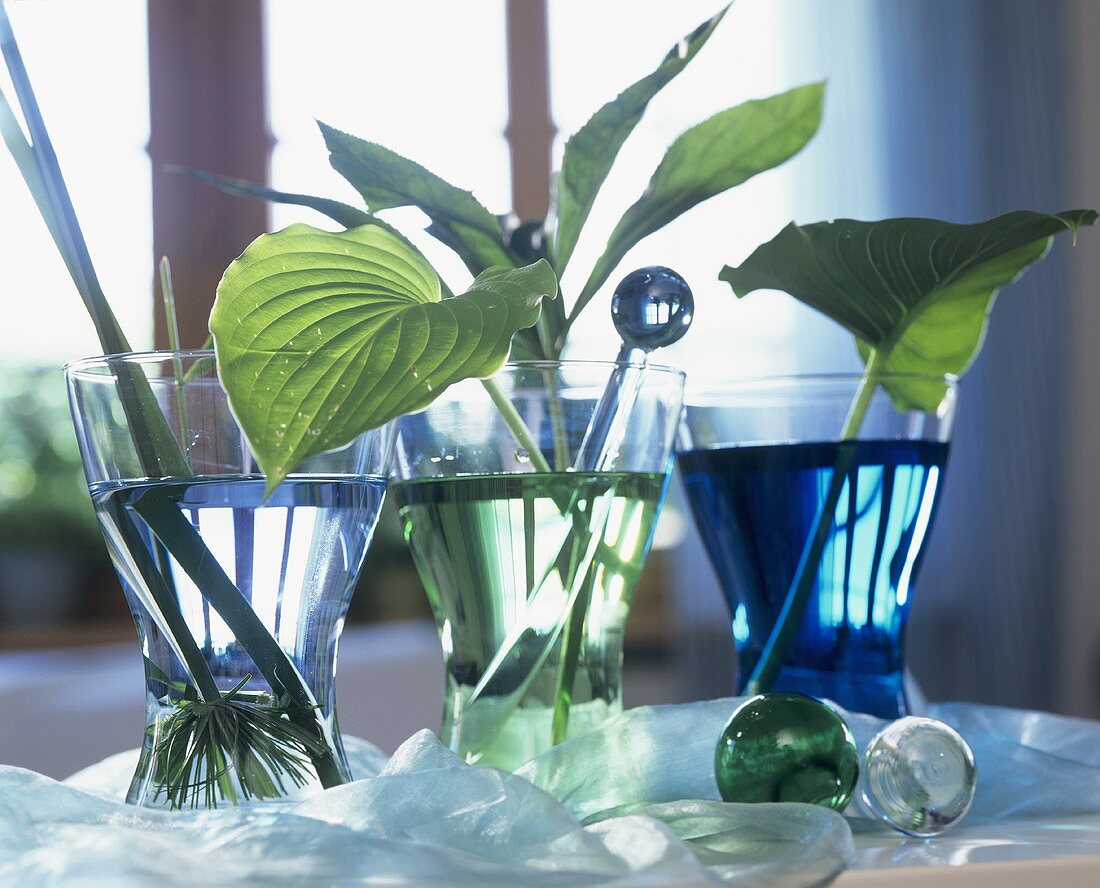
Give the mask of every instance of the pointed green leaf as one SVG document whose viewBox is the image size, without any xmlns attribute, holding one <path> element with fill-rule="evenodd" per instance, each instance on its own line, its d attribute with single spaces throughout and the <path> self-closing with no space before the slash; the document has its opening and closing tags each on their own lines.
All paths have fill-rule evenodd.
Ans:
<svg viewBox="0 0 1100 888">
<path fill-rule="evenodd" d="M 764 99 L 750 101 L 721 112 L 683 133 L 671 146 L 654 173 L 644 194 L 628 209 L 612 233 L 607 248 L 594 267 L 570 315 L 570 322 L 576 318 L 634 245 L 696 205 L 784 162 L 804 147 L 819 128 L 823 104 L 824 83 L 815 83 Z"/>
<path fill-rule="evenodd" d="M 395 228 L 376 216 L 337 200 L 299 193 L 281 191 L 240 179 L 225 177 L 186 167 L 173 165 L 166 167 L 166 171 L 186 174 L 227 193 L 243 197 L 290 205 L 303 206 L 324 214 L 346 228 L 373 225 L 384 228 L 404 243 L 408 249 L 416 253 L 423 262 L 427 262 L 416 246 Z M 441 279 L 442 294 L 445 299 L 454 295 Z"/>
<path fill-rule="evenodd" d="M 622 146 L 641 119 L 651 99 L 685 68 L 707 41 L 728 10 L 728 5 L 716 15 L 700 25 L 671 49 L 656 70 L 632 85 L 602 107 L 566 142 L 561 168 L 556 178 L 555 197 L 557 224 L 554 241 L 555 269 L 560 276 L 567 265 L 595 199 Z"/>
<path fill-rule="evenodd" d="M 757 289 L 782 290 L 840 323 L 856 336 L 865 360 L 874 349 L 885 373 L 905 373 L 936 377 L 965 372 L 979 352 L 994 299 L 1000 287 L 1013 282 L 1048 251 L 1054 235 L 1096 223 L 1096 211 L 1076 210 L 1054 215 L 1019 210 L 975 224 L 955 224 L 932 219 L 902 218 L 871 222 L 840 220 L 801 226 L 790 224 L 737 267 L 726 266 L 720 275 L 740 298 Z M 906 381 L 894 379 L 885 384 L 897 404 L 904 409 L 934 410 L 944 396 L 945 384 L 926 379 Z"/>
<path fill-rule="evenodd" d="M 346 228 L 350 228 L 372 223 L 376 221 L 369 213 L 337 200 L 299 193 L 282 191 L 241 179 L 217 175 L 185 166 L 171 165 L 164 168 L 166 172 L 185 174 L 229 194 L 277 203 L 308 207 L 327 216 Z"/>
<path fill-rule="evenodd" d="M 435 271 L 397 235 L 375 224 L 333 234 L 301 224 L 259 238 L 225 271 L 210 320 L 221 380 L 271 489 L 308 457 L 346 444 L 365 431 L 406 412 L 423 408 L 453 383 L 465 378 L 490 376 L 505 362 L 513 333 L 536 323 L 542 299 L 556 297 L 556 278 L 545 260 L 523 268 L 488 271 L 476 279 L 467 294 L 443 300 Z"/>
<path fill-rule="evenodd" d="M 519 264 L 504 245 L 500 222 L 469 192 L 452 185 L 419 164 L 377 144 L 366 141 L 318 123 L 330 153 L 330 164 L 362 195 L 372 214 L 393 207 L 412 206 L 420 208 L 432 221 L 429 232 L 456 251 L 474 276 L 491 267 L 513 267 Z"/>
</svg>

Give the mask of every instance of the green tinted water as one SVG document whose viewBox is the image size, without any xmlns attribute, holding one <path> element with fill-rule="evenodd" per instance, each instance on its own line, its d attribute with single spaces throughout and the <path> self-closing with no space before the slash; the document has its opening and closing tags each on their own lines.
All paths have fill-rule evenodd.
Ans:
<svg viewBox="0 0 1100 888">
<path fill-rule="evenodd" d="M 462 476 L 402 482 L 391 488 L 399 508 L 407 540 L 433 608 L 446 662 L 448 684 L 441 739 L 469 760 L 511 769 L 551 746 L 555 702 L 563 691 L 571 702 L 567 722 L 559 712 L 559 733 L 568 737 L 592 727 L 621 710 L 622 641 L 628 611 L 666 486 L 664 473 L 569 473 Z M 576 651 L 576 668 L 572 675 L 563 651 L 571 638 Z"/>
</svg>

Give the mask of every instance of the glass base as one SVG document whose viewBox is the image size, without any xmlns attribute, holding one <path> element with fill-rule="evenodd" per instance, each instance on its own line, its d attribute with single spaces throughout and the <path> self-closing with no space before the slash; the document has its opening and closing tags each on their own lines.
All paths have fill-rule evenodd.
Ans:
<svg viewBox="0 0 1100 888">
<path fill-rule="evenodd" d="M 551 748 L 553 709 L 548 706 L 524 706 L 516 708 L 510 700 L 484 700 L 479 711 L 472 708 L 467 712 L 476 713 L 474 718 L 466 717 L 460 732 L 454 730 L 451 713 L 447 713 L 441 739 L 472 764 L 488 764 L 501 769 L 512 771 Z M 621 701 L 611 703 L 599 699 L 571 705 L 566 738 L 575 736 L 600 726 L 606 720 L 622 712 Z"/>
<path fill-rule="evenodd" d="M 893 720 L 910 714 L 910 708 L 904 685 L 904 671 L 875 675 L 786 667 L 779 672 L 772 690 L 798 692 L 817 698 L 829 699 L 850 711 L 872 714 L 876 717 Z M 746 678 L 739 679 L 739 692 L 743 693 Z"/>
</svg>

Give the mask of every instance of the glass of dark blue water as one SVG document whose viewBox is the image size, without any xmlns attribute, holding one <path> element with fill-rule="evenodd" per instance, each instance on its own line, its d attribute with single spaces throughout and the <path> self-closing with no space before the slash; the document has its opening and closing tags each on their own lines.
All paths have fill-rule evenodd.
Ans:
<svg viewBox="0 0 1100 888">
<path fill-rule="evenodd" d="M 336 647 L 353 590 L 383 502 L 393 438 L 392 425 L 370 431 L 341 448 L 309 459 L 270 492 L 216 374 L 213 351 L 185 351 L 89 358 L 66 367 L 71 407 L 92 502 L 136 625 L 145 665 L 147 712 L 145 744 L 126 800 L 142 806 L 197 807 L 298 795 L 350 779 L 335 712 Z M 271 729 L 271 742 L 243 742 L 266 726 Z M 217 717 L 228 726 L 218 736 L 203 728 Z"/>
<path fill-rule="evenodd" d="M 956 400 L 955 378 L 887 377 L 902 385 L 919 386 L 934 410 L 898 410 L 884 388 L 877 388 L 855 438 L 842 442 L 839 438 L 861 382 L 860 375 L 816 375 L 747 380 L 700 387 L 688 393 L 677 459 L 688 501 L 728 603 L 739 664 L 738 691 L 742 690 L 760 659 L 796 577 L 810 537 L 819 519 L 829 525 L 820 563 L 808 565 L 815 577 L 808 603 L 772 688 L 831 699 L 852 710 L 894 719 L 909 713 L 904 680 L 904 633 L 925 543 L 933 525 L 947 461 Z M 822 513 L 837 468 L 846 476 L 833 514 Z"/>
</svg>

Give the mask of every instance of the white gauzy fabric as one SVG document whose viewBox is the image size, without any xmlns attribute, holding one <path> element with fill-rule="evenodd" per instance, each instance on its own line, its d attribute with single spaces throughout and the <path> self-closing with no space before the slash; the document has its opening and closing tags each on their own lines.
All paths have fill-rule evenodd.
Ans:
<svg viewBox="0 0 1100 888">
<path fill-rule="evenodd" d="M 412 736 L 389 760 L 368 742 L 346 739 L 356 782 L 292 802 L 216 811 L 174 812 L 129 807 L 120 802 L 136 760 L 136 751 L 115 756 L 60 783 L 19 768 L 0 767 L 0 884 L 39 885 L 262 883 L 269 886 L 315 883 L 407 885 L 642 886 L 735 884 L 805 886 L 825 883 L 848 865 L 876 866 L 1100 852 L 1100 845 L 1100 724 L 988 707 L 952 705 L 931 708 L 928 714 L 950 722 L 971 742 L 979 765 L 979 792 L 970 818 L 954 832 L 932 841 L 906 840 L 850 811 L 848 819 L 825 809 L 790 804 L 734 805 L 719 802 L 713 779 L 713 744 L 737 700 L 718 700 L 693 704 L 635 709 L 544 754 L 513 774 L 465 764 L 427 731 Z M 863 715 L 850 715 L 849 720 L 861 746 L 883 722 Z"/>
</svg>

